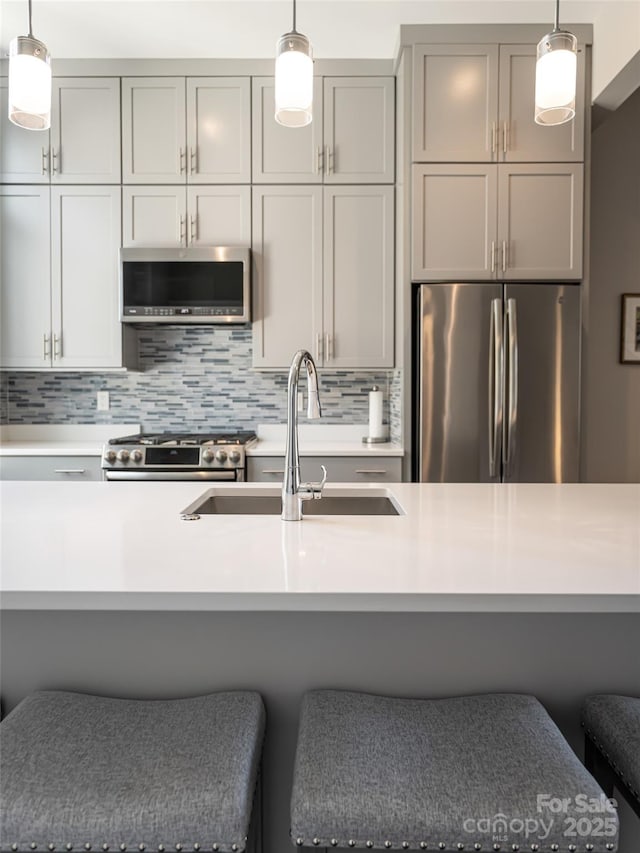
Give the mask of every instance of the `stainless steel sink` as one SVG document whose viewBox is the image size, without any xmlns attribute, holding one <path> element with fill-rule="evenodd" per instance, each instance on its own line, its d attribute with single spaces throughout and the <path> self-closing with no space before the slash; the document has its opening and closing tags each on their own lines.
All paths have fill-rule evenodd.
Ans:
<svg viewBox="0 0 640 853">
<path fill-rule="evenodd" d="M 186 520 L 193 520 L 202 515 L 280 515 L 282 511 L 282 500 L 280 490 L 260 490 L 248 488 L 224 489 L 218 487 L 207 490 L 198 500 L 182 511 L 181 516 Z M 390 491 L 384 488 L 367 490 L 354 488 L 336 490 L 327 489 L 321 499 L 305 501 L 303 505 L 303 515 L 379 516 L 384 515 L 398 516 L 404 514 L 400 506 Z"/>
</svg>

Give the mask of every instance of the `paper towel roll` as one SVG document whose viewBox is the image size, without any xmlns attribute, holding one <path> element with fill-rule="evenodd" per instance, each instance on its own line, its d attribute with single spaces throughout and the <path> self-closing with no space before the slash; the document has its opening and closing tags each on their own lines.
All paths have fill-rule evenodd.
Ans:
<svg viewBox="0 0 640 853">
<path fill-rule="evenodd" d="M 383 417 L 383 393 L 376 385 L 372 389 L 369 393 L 369 428 L 368 437 L 371 439 L 379 439 L 384 438 Z"/>
</svg>

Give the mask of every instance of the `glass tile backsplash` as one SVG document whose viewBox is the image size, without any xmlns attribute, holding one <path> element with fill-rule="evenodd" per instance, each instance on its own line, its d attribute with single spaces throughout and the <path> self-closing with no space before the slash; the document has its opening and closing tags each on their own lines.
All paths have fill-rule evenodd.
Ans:
<svg viewBox="0 0 640 853">
<path fill-rule="evenodd" d="M 139 330 L 139 372 L 105 373 L 3 372 L 0 376 L 0 421 L 5 424 L 27 423 L 32 424 L 58 423 L 109 424 L 140 422 L 144 430 L 201 430 L 222 427 L 254 428 L 259 423 L 283 423 L 286 419 L 287 372 L 261 372 L 252 368 L 252 330 L 209 327 L 162 326 Z M 324 423 L 366 424 L 368 420 L 368 390 L 376 383 L 384 393 L 384 423 L 389 424 L 392 438 L 400 441 L 401 374 L 399 370 L 353 371 L 319 369 Z M 110 410 L 97 412 L 96 395 L 97 390 L 109 390 Z"/>
</svg>

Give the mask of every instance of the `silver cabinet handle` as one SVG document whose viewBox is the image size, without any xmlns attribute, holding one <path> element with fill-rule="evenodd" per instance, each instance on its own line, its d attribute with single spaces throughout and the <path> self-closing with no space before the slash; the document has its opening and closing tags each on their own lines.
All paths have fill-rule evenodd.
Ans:
<svg viewBox="0 0 640 853">
<path fill-rule="evenodd" d="M 189 149 L 189 174 L 197 174 L 198 169 L 197 164 L 197 148 L 195 147 Z"/>
<path fill-rule="evenodd" d="M 332 360 L 333 358 L 333 339 L 332 334 L 326 333 L 325 338 L 326 343 L 325 346 L 325 357 L 327 361 Z"/>
<path fill-rule="evenodd" d="M 333 149 L 328 144 L 325 148 L 325 170 L 327 175 L 333 174 L 335 165 Z"/>
<path fill-rule="evenodd" d="M 186 152 L 184 148 L 180 146 L 179 151 L 179 174 L 181 175 L 185 173 L 186 167 Z"/>
<path fill-rule="evenodd" d="M 496 263 L 495 255 L 496 249 L 495 241 L 493 239 L 491 242 L 491 273 L 495 273 Z"/>
<path fill-rule="evenodd" d="M 284 469 L 262 469 L 262 473 L 266 475 L 284 475 Z"/>
<path fill-rule="evenodd" d="M 178 222 L 178 241 L 181 246 L 184 242 L 186 244 L 185 219 L 184 215 L 180 214 Z"/>
<path fill-rule="evenodd" d="M 321 333 L 318 333 L 316 337 L 316 360 L 320 360 L 323 356 L 323 337 Z"/>
<path fill-rule="evenodd" d="M 195 243 L 196 237 L 196 217 L 189 215 L 189 239 L 191 244 Z"/>
<path fill-rule="evenodd" d="M 389 472 L 385 469 L 356 469 L 355 472 L 357 474 L 368 474 L 381 475 L 385 475 Z"/>
<path fill-rule="evenodd" d="M 86 473 L 86 469 L 54 469 L 54 473 L 58 474 L 77 475 L 81 475 Z"/>
<path fill-rule="evenodd" d="M 491 131 L 491 150 L 492 154 L 496 152 L 497 136 L 497 125 L 495 121 L 493 121 Z"/>
<path fill-rule="evenodd" d="M 322 146 L 317 146 L 316 150 L 315 163 L 314 174 L 321 174 L 323 167 L 323 151 Z"/>
<path fill-rule="evenodd" d="M 501 298 L 491 299 L 489 362 L 489 398 L 488 402 L 489 438 L 489 476 L 493 478 L 499 475 L 498 467 L 502 437 L 503 391 L 503 348 L 502 325 L 502 302 Z"/>
<path fill-rule="evenodd" d="M 505 439 L 503 445 L 503 462 L 507 476 L 513 459 L 515 450 L 518 406 L 518 341 L 516 300 L 510 297 L 507 301 L 505 316 L 505 335 L 507 342 L 507 393 L 508 397 L 507 414 L 505 429 Z"/>
<path fill-rule="evenodd" d="M 44 175 L 47 173 L 47 167 L 48 153 L 44 146 L 41 149 L 41 174 Z"/>
<path fill-rule="evenodd" d="M 502 273 L 506 272 L 508 263 L 508 245 L 507 241 L 502 240 Z"/>
<path fill-rule="evenodd" d="M 51 355 L 50 348 L 50 336 L 45 333 L 43 336 L 43 357 L 45 360 L 49 359 Z"/>
<path fill-rule="evenodd" d="M 509 146 L 509 123 L 506 119 L 503 124 L 503 153 L 506 154 L 508 150 Z"/>
<path fill-rule="evenodd" d="M 54 359 L 58 359 L 62 357 L 62 333 L 59 335 L 54 334 L 53 339 L 54 344 L 54 348 L 53 355 Z"/>
<path fill-rule="evenodd" d="M 60 172 L 60 161 L 59 154 L 55 152 L 55 148 L 52 146 L 50 150 L 50 170 L 52 175 Z M 56 161 L 58 162 L 56 166 Z"/>
</svg>

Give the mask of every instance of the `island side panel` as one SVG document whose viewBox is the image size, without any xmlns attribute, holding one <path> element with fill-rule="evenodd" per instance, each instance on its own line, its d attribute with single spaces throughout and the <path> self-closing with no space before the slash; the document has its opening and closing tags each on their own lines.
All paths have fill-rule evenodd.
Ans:
<svg viewBox="0 0 640 853">
<path fill-rule="evenodd" d="M 598 691 L 640 695 L 640 614 L 281 613 L 204 613 L 4 611 L 0 627 L 3 714 L 35 689 L 65 689 L 128 698 L 166 698 L 201 694 L 223 689 L 257 689 L 264 695 L 269 719 L 264 753 L 265 853 L 285 853 L 290 849 L 288 812 L 299 703 L 305 690 L 327 687 L 413 697 L 438 697 L 487 692 L 521 692 L 534 694 L 543 702 L 579 755 L 583 752 L 578 710 L 584 696 Z M 640 850 L 640 823 L 630 815 L 623 823 L 622 853 Z"/>
</svg>

